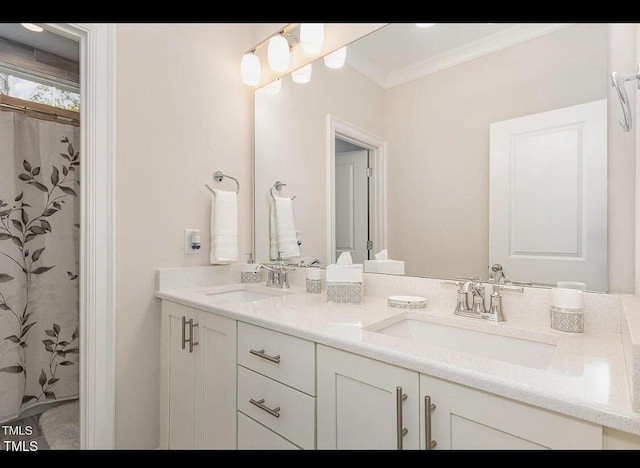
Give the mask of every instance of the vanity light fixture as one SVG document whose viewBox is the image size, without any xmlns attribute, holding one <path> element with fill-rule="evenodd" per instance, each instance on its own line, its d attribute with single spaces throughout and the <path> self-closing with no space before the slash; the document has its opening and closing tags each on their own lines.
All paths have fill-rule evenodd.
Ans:
<svg viewBox="0 0 640 468">
<path fill-rule="evenodd" d="M 271 95 L 275 95 L 279 93 L 281 88 L 281 79 L 278 79 L 264 86 L 264 90 L 266 94 Z"/>
<path fill-rule="evenodd" d="M 303 52 L 310 54 L 315 54 L 321 52 L 324 44 L 324 23 L 302 23 L 300 27 L 300 40 Z"/>
<path fill-rule="evenodd" d="M 311 78 L 312 66 L 311 62 L 310 63 L 296 70 L 291 73 L 292 79 L 295 83 L 299 83 L 301 84 L 309 82 Z"/>
<path fill-rule="evenodd" d="M 284 72 L 289 66 L 290 61 L 289 48 L 289 43 L 282 33 L 269 38 L 267 54 L 268 56 L 268 63 L 271 69 L 276 72 Z"/>
<path fill-rule="evenodd" d="M 43 32 L 44 29 L 40 26 L 36 24 L 32 23 L 21 23 L 22 26 L 27 29 L 34 32 Z"/>
<path fill-rule="evenodd" d="M 344 64 L 346 59 L 347 49 L 347 45 L 329 54 L 324 57 L 324 62 L 326 66 L 330 68 L 335 69 L 341 68 Z"/>
<path fill-rule="evenodd" d="M 258 86 L 263 78 L 261 72 L 262 68 L 260 59 L 256 51 L 261 47 L 266 46 L 267 64 L 272 71 L 278 73 L 286 72 L 290 66 L 291 51 L 300 43 L 303 53 L 320 53 L 324 45 L 324 23 L 291 23 L 268 38 L 257 44 L 243 55 L 240 68 L 243 83 L 250 86 Z M 294 81 L 298 83 L 305 83 L 310 80 L 311 66 L 301 68 L 294 73 Z M 344 62 L 334 60 L 335 64 L 331 68 L 339 68 Z M 278 93 L 278 89 L 273 94 Z"/>
<path fill-rule="evenodd" d="M 415 23 L 418 28 L 419 28 L 425 29 L 433 26 L 437 23 Z"/>
<path fill-rule="evenodd" d="M 241 75 L 243 83 L 250 86 L 256 86 L 260 83 L 261 77 L 261 66 L 260 61 L 258 56 L 254 52 L 256 51 L 251 51 L 244 54 L 242 58 L 241 65 Z"/>
</svg>

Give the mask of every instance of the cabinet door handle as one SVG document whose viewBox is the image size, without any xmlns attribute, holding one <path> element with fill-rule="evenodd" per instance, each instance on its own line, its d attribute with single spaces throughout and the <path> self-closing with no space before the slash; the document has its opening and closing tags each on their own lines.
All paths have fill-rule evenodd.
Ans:
<svg viewBox="0 0 640 468">
<path fill-rule="evenodd" d="M 280 362 L 280 355 L 272 356 L 266 354 L 264 349 L 258 350 L 250 349 L 249 353 L 272 362 L 279 364 Z"/>
<path fill-rule="evenodd" d="M 397 421 L 397 446 L 398 450 L 403 450 L 403 437 L 408 433 L 408 429 L 403 427 L 403 414 L 402 405 L 403 401 L 407 399 L 407 395 L 403 394 L 402 387 L 398 386 L 396 389 L 396 399 Z"/>
<path fill-rule="evenodd" d="M 249 402 L 255 406 L 266 412 L 271 415 L 277 418 L 279 418 L 280 414 L 279 415 L 280 407 L 275 407 L 277 408 L 272 409 L 264 405 L 265 400 L 264 398 L 259 400 L 250 399 Z"/>
<path fill-rule="evenodd" d="M 198 345 L 200 343 L 194 341 L 194 328 L 200 325 L 196 322 L 195 324 L 192 318 L 189 320 L 190 328 L 189 349 L 189 353 L 193 353 L 193 350 L 194 346 Z"/>
<path fill-rule="evenodd" d="M 186 320 L 186 316 L 182 316 L 182 349 L 185 349 L 187 341 L 186 336 L 186 326 L 187 322 Z"/>
<path fill-rule="evenodd" d="M 432 428 L 431 413 L 436 409 L 436 405 L 431 403 L 431 396 L 425 396 L 425 415 L 424 413 L 425 421 L 425 449 L 430 450 L 434 449 L 437 445 L 437 441 L 432 440 Z"/>
</svg>

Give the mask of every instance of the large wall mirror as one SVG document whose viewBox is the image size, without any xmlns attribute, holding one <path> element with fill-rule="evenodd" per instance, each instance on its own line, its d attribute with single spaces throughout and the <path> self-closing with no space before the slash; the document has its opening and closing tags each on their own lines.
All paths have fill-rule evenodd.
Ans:
<svg viewBox="0 0 640 468">
<path fill-rule="evenodd" d="M 270 252 L 270 218 L 271 194 L 291 198 L 301 255 L 319 259 L 323 267 L 335 261 L 340 252 L 349 251 L 357 264 L 386 248 L 389 259 L 404 261 L 403 274 L 439 278 L 460 276 L 488 278 L 497 263 L 508 281 L 550 286 L 564 280 L 585 283 L 588 290 L 608 291 L 608 244 L 616 241 L 606 228 L 612 193 L 607 177 L 607 141 L 611 134 L 608 111 L 611 24 L 587 24 L 443 23 L 419 27 L 413 23 L 390 24 L 348 45 L 345 65 L 337 70 L 326 66 L 322 58 L 312 64 L 310 82 L 295 83 L 290 76 L 282 77 L 277 94 L 270 85 L 255 91 L 255 256 L 261 262 L 273 260 L 273 245 Z M 275 181 L 287 184 L 274 191 Z"/>
</svg>

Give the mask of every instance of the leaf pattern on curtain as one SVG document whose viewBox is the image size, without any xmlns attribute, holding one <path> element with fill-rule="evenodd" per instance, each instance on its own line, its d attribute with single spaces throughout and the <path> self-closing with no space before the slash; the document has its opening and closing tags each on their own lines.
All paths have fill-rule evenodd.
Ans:
<svg viewBox="0 0 640 468">
<path fill-rule="evenodd" d="M 3 115 L 2 125 L 9 121 L 13 127 L 12 159 L 22 158 L 13 162 L 15 181 L 5 180 L 5 175 L 0 171 L 0 421 L 11 419 L 27 408 L 52 400 L 78 396 L 78 360 L 79 348 L 78 325 L 78 186 L 79 153 L 67 134 L 77 135 L 77 128 L 28 118 L 14 113 L 9 119 Z M 59 147 L 50 147 L 56 137 Z M 6 157 L 0 143 L 0 156 Z M 7 196 L 12 185 L 15 192 Z"/>
</svg>

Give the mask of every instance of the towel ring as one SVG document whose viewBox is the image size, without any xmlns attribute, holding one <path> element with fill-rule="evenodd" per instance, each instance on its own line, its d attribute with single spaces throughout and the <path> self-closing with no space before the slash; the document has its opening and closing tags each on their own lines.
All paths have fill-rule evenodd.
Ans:
<svg viewBox="0 0 640 468">
<path fill-rule="evenodd" d="M 274 201 L 275 203 L 275 197 L 273 191 L 274 187 L 277 191 L 280 191 L 282 187 L 288 185 L 284 183 L 279 182 L 281 181 L 276 181 L 272 186 L 270 189 L 270 194 L 272 198 Z M 296 196 L 294 196 L 290 198 L 293 200 L 297 197 Z"/>
<path fill-rule="evenodd" d="M 220 182 L 226 177 L 236 182 L 237 187 L 235 192 L 238 194 L 240 189 L 240 185 L 237 179 L 231 176 L 224 174 L 220 171 L 216 171 L 213 175 L 213 179 L 217 182 Z M 215 191 L 207 184 L 204 185 L 215 195 Z"/>
</svg>

